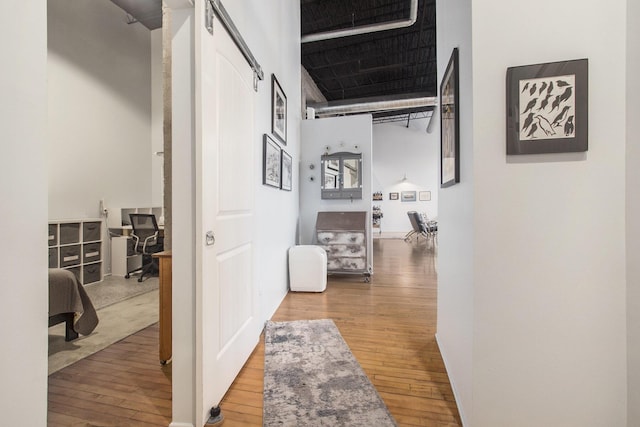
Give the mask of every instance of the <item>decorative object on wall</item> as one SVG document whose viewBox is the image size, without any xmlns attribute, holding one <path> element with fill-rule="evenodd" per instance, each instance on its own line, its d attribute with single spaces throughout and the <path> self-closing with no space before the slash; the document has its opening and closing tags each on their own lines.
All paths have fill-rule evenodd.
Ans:
<svg viewBox="0 0 640 427">
<path fill-rule="evenodd" d="M 332 154 L 326 154 L 321 156 L 321 199 L 362 199 L 362 153 L 339 152 Z"/>
<path fill-rule="evenodd" d="M 390 193 L 389 194 L 389 200 L 398 200 L 399 198 L 399 193 L 397 192 L 392 192 Z"/>
<path fill-rule="evenodd" d="M 419 194 L 419 200 L 422 201 L 430 201 L 431 199 L 431 192 L 429 191 L 420 191 Z"/>
<path fill-rule="evenodd" d="M 263 154 L 263 184 L 275 187 L 280 189 L 281 183 L 281 149 L 275 141 L 268 135 L 264 133 Z"/>
<path fill-rule="evenodd" d="M 292 189 L 292 158 L 286 151 L 282 150 L 281 157 L 281 175 L 282 179 L 281 188 L 282 190 L 291 191 Z"/>
<path fill-rule="evenodd" d="M 383 200 L 383 193 L 381 192 L 374 192 L 373 195 L 373 200 L 375 201 L 379 201 Z"/>
<path fill-rule="evenodd" d="M 440 106 L 441 128 L 441 187 L 448 187 L 460 181 L 459 160 L 459 127 L 460 123 L 459 112 L 459 90 L 458 49 L 454 48 L 442 80 L 440 88 Z"/>
<path fill-rule="evenodd" d="M 416 191 L 402 191 L 401 194 L 401 201 L 404 202 L 412 202 L 416 201 Z"/>
<path fill-rule="evenodd" d="M 272 132 L 285 146 L 287 143 L 287 98 L 278 81 L 274 74 L 272 74 Z"/>
<path fill-rule="evenodd" d="M 507 68 L 506 80 L 507 102 L 507 155 L 588 151 L 588 59 L 574 60 Z"/>
</svg>

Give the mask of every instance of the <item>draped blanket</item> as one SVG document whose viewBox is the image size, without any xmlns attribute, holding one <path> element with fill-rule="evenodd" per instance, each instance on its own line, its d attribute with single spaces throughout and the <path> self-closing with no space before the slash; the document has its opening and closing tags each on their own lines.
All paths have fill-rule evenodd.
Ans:
<svg viewBox="0 0 640 427">
<path fill-rule="evenodd" d="M 70 271 L 63 269 L 49 269 L 49 316 L 65 313 L 75 313 L 74 330 L 80 334 L 84 335 L 88 335 L 94 330 L 98 323 L 98 316 L 92 303 L 84 288 L 78 281 L 75 275 Z"/>
</svg>

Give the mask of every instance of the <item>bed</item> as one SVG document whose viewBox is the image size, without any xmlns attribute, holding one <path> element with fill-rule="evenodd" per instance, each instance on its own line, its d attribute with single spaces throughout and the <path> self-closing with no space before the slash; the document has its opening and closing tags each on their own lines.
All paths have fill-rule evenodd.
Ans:
<svg viewBox="0 0 640 427">
<path fill-rule="evenodd" d="M 94 330 L 98 323 L 98 317 L 94 307 L 84 288 L 79 282 L 76 277 L 71 271 L 63 269 L 49 269 L 49 327 L 65 322 L 65 340 L 70 341 L 76 339 L 80 334 L 84 335 L 88 335 Z"/>
</svg>

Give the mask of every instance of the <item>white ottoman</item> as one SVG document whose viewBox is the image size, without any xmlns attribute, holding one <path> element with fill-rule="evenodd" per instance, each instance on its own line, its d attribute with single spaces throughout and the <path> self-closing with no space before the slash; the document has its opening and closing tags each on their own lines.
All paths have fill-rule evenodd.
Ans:
<svg viewBox="0 0 640 427">
<path fill-rule="evenodd" d="M 319 246 L 311 245 L 300 245 L 289 248 L 289 265 L 290 287 L 291 291 L 316 292 L 322 292 L 326 289 L 327 277 L 327 258 L 326 251 Z"/>
</svg>

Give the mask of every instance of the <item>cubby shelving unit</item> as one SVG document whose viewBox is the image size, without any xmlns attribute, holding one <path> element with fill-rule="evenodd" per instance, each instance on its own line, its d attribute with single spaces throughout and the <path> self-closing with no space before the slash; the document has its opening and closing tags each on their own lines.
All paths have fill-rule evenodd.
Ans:
<svg viewBox="0 0 640 427">
<path fill-rule="evenodd" d="M 102 219 L 81 219 L 79 220 L 69 220 L 49 221 L 48 230 L 49 262 L 49 268 L 62 268 L 72 271 L 83 285 L 103 281 L 102 233 L 103 225 Z"/>
</svg>

